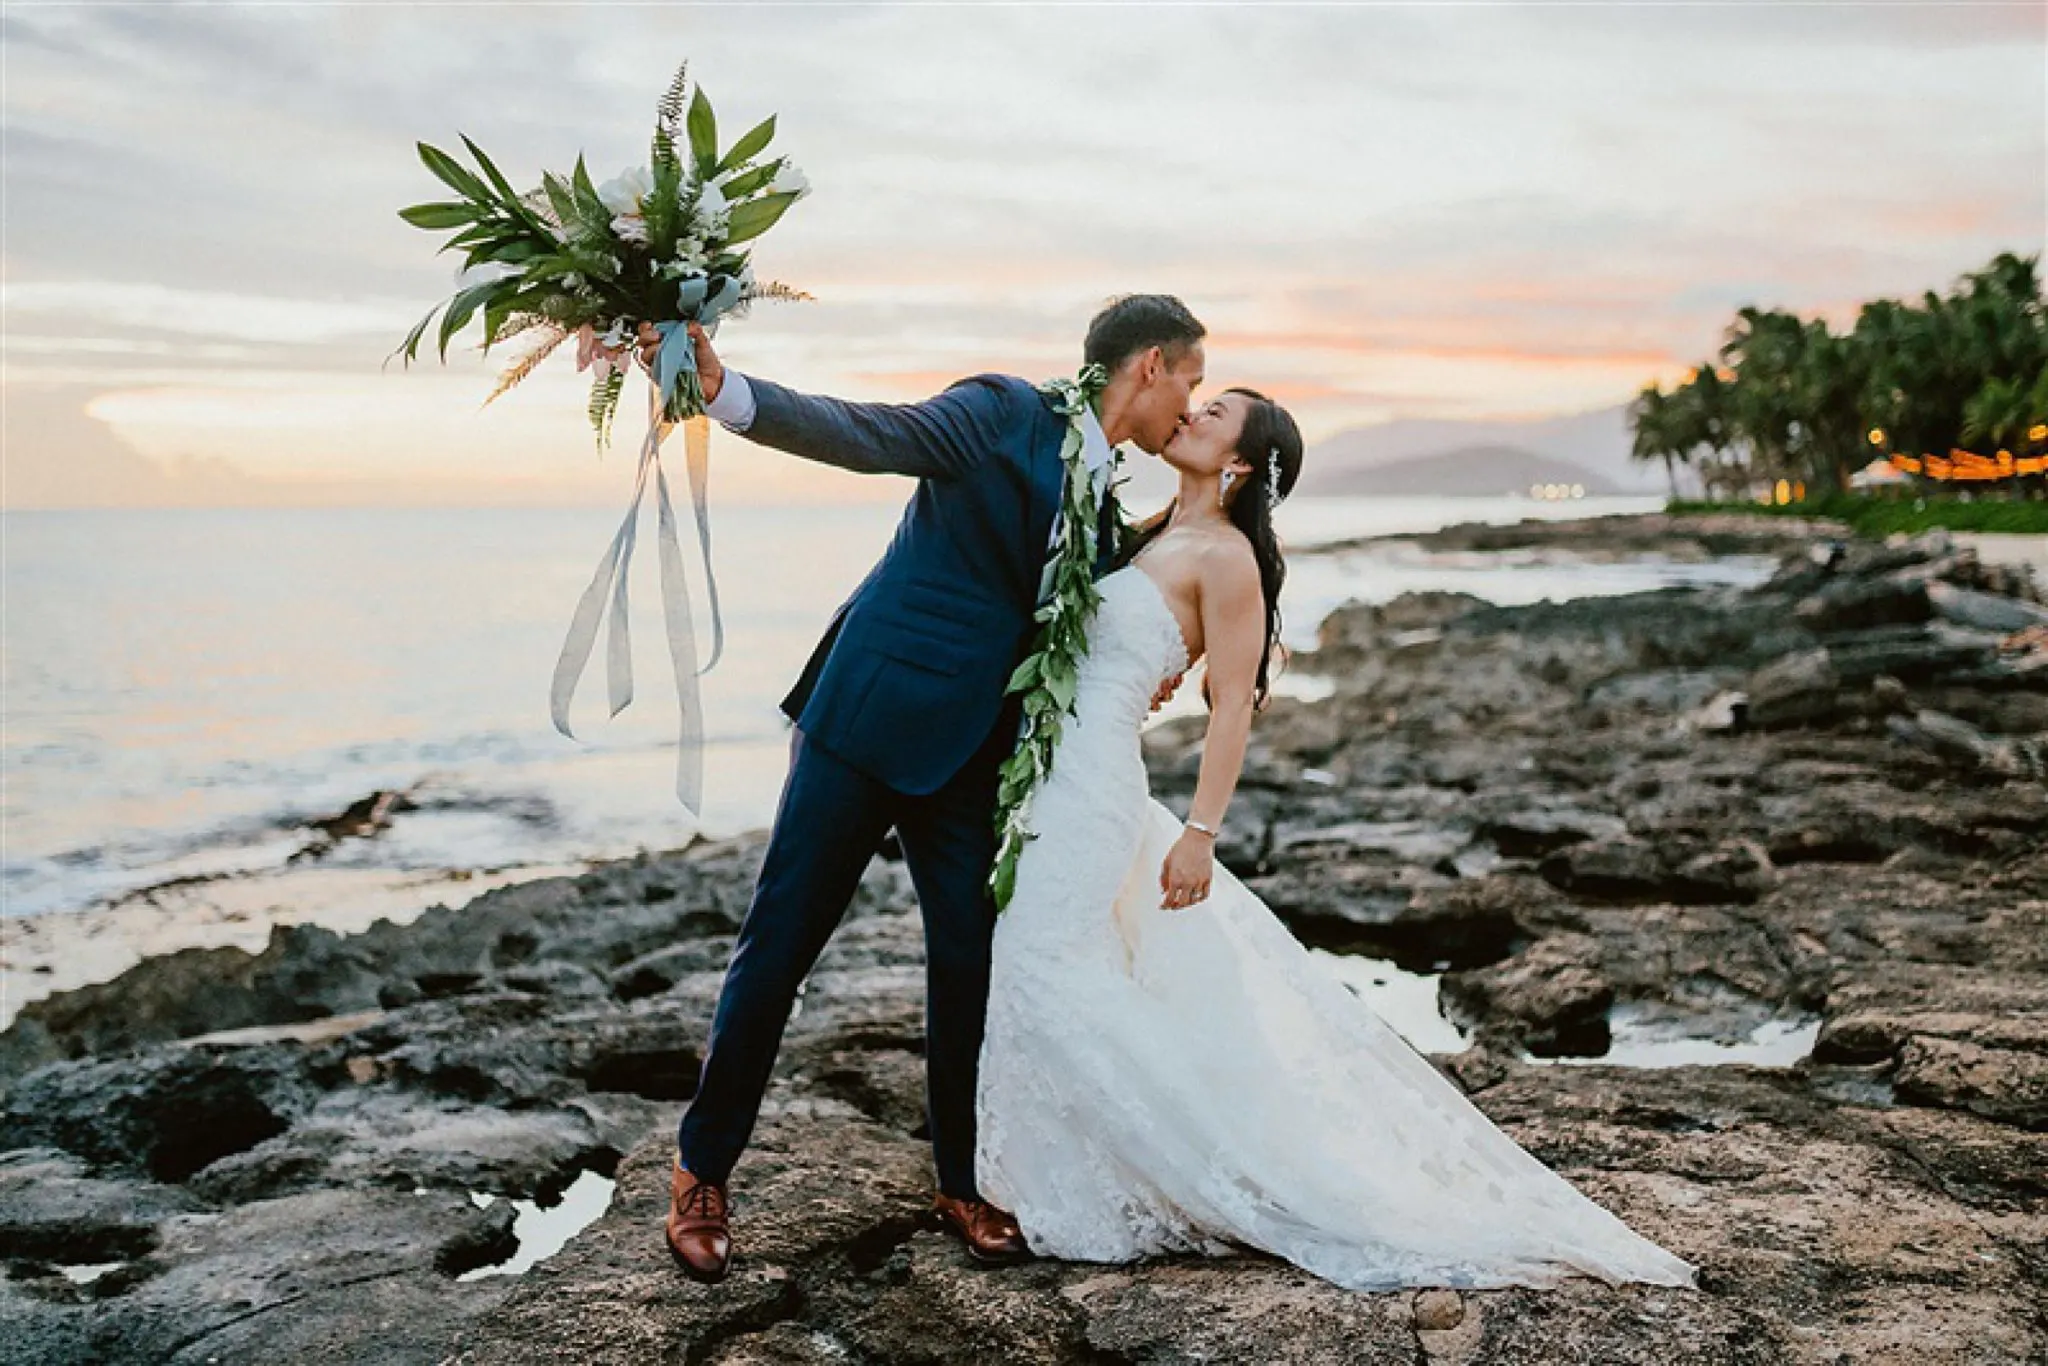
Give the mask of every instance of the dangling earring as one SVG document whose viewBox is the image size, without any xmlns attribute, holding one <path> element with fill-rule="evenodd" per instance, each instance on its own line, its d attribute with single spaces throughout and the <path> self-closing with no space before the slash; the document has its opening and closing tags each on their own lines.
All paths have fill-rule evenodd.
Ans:
<svg viewBox="0 0 2048 1366">
<path fill-rule="evenodd" d="M 1222 471 L 1219 487 L 1218 502 L 1219 508 L 1227 508 L 1227 494 L 1235 478 L 1234 472 L 1229 470 Z"/>
</svg>

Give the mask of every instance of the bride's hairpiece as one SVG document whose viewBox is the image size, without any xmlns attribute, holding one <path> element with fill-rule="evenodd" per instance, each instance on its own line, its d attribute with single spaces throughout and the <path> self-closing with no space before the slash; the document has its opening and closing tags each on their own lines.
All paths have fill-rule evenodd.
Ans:
<svg viewBox="0 0 2048 1366">
<path fill-rule="evenodd" d="M 1282 499 L 1280 488 L 1281 473 L 1280 468 L 1279 447 L 1275 445 L 1269 448 L 1267 476 L 1267 489 L 1269 506 L 1277 505 Z"/>
</svg>

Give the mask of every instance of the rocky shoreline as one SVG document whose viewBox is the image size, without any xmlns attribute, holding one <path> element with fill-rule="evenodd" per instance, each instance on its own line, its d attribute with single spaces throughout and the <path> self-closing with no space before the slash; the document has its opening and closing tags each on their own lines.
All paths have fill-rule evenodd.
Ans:
<svg viewBox="0 0 2048 1366">
<path fill-rule="evenodd" d="M 197 947 L 27 1006 L 0 1039 L 0 1320 L 14 1360 L 41 1362 L 1179 1362 L 2020 1362 L 2048 1358 L 2048 610 L 2024 572 L 1986 564 L 1941 536 L 1878 547 L 1772 522 L 1781 572 L 1759 589 L 1685 589 L 1508 609 L 1443 593 L 1339 611 L 1293 668 L 1329 678 L 1329 697 L 1278 701 L 1261 721 L 1221 854 L 1308 943 L 1429 972 L 1472 1046 L 1435 1059 L 1498 1125 L 1636 1228 L 1704 1268 L 1697 1293 L 1576 1281 L 1557 1291 L 1345 1293 L 1264 1258 L 979 1270 L 923 1220 L 921 949 L 908 877 L 881 857 L 802 999 L 756 1144 L 735 1178 L 741 1263 L 715 1290 L 682 1281 L 659 1246 L 668 1146 L 761 846 L 739 839 L 524 883 L 355 934 L 281 925 L 261 952 Z M 1436 534 L 1442 548 L 1732 554 L 1720 530 L 1635 518 Z M 1619 1022 L 1647 1018 L 1680 1036 L 1729 1040 L 1785 1020 L 1818 1027 L 1810 1055 L 1791 1065 L 1623 1066 Z M 617 1181 L 608 1209 L 554 1256 L 520 1275 L 491 1276 L 523 1238 L 513 1200 L 550 1203 L 588 1171 Z M 1199 721 L 1148 734 L 1156 788 L 1173 805 L 1190 791 Z"/>
</svg>

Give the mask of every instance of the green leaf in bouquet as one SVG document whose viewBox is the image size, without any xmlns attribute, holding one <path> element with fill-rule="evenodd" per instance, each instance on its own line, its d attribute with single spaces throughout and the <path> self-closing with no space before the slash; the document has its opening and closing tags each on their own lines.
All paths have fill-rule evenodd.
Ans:
<svg viewBox="0 0 2048 1366">
<path fill-rule="evenodd" d="M 736 202 L 768 185 L 782 165 L 782 159 L 778 158 L 762 165 L 743 172 L 723 184 L 722 191 L 729 202 Z"/>
<path fill-rule="evenodd" d="M 776 117 L 772 115 L 740 138 L 717 165 L 714 174 L 721 174 L 743 165 L 766 148 L 772 139 L 776 123 Z"/>
<path fill-rule="evenodd" d="M 459 134 L 467 149 L 507 205 L 518 206 L 519 196 L 488 156 L 468 136 Z"/>
<path fill-rule="evenodd" d="M 580 219 L 590 233 L 608 238 L 613 214 L 598 195 L 587 170 L 583 156 L 579 154 L 573 173 L 572 188 Z"/>
<path fill-rule="evenodd" d="M 536 251 L 540 248 L 530 236 L 508 227 L 501 221 L 479 224 L 452 237 L 439 251 L 470 249 L 477 259 L 516 259 L 510 254 L 515 248 Z"/>
<path fill-rule="evenodd" d="M 784 192 L 764 196 L 735 206 L 731 211 L 724 243 L 730 246 L 752 240 L 769 230 L 798 198 L 795 192 Z"/>
<path fill-rule="evenodd" d="M 530 282 L 537 283 L 557 279 L 568 274 L 584 274 L 582 263 L 573 255 L 565 252 L 532 258 L 527 264 L 522 278 Z"/>
<path fill-rule="evenodd" d="M 509 221 L 535 233 L 546 233 L 547 224 L 514 189 L 483 150 L 465 135 L 459 135 L 500 196 L 502 201 L 493 203 Z"/>
<path fill-rule="evenodd" d="M 504 288 L 504 281 L 491 281 L 472 286 L 456 294 L 449 303 L 439 331 L 439 351 L 444 362 L 449 342 L 470 320 L 485 301 Z"/>
<path fill-rule="evenodd" d="M 580 219 L 578 202 L 572 188 L 556 173 L 544 172 L 542 182 L 542 187 L 550 205 L 564 228 L 573 227 Z"/>
<path fill-rule="evenodd" d="M 718 164 L 716 141 L 716 119 L 710 103 L 701 86 L 695 91 L 687 116 L 687 131 L 693 160 L 700 178 L 709 178 Z"/>
<path fill-rule="evenodd" d="M 410 206 L 399 211 L 399 216 L 413 226 L 430 230 L 443 230 L 473 223 L 477 217 L 477 209 L 471 204 L 452 202 L 434 202 Z"/>
<path fill-rule="evenodd" d="M 490 300 L 484 310 L 484 337 L 482 352 L 487 355 L 493 344 L 500 340 L 499 333 L 509 317 L 511 312 L 509 295 Z"/>
<path fill-rule="evenodd" d="M 665 259 L 674 251 L 676 240 L 683 225 L 679 199 L 683 181 L 682 168 L 672 160 L 665 162 L 657 160 L 651 170 L 651 189 L 643 204 L 643 218 L 648 238 L 648 254 L 653 260 Z"/>
<path fill-rule="evenodd" d="M 598 187 L 590 182 L 590 168 L 584 165 L 584 154 L 578 152 L 575 156 L 575 171 L 569 180 L 569 188 L 575 189 L 575 201 L 584 213 L 584 221 L 597 221 L 604 224 L 608 232 L 613 214 L 598 197 Z"/>
<path fill-rule="evenodd" d="M 420 158 L 429 170 L 451 188 L 476 203 L 488 203 L 490 196 L 482 183 L 446 153 L 424 142 L 416 143 Z"/>
<path fill-rule="evenodd" d="M 427 329 L 436 313 L 441 309 L 442 305 L 437 303 L 410 331 L 398 348 L 386 358 L 385 365 L 394 356 L 403 355 L 407 365 L 417 358 L 417 349 Z"/>
</svg>

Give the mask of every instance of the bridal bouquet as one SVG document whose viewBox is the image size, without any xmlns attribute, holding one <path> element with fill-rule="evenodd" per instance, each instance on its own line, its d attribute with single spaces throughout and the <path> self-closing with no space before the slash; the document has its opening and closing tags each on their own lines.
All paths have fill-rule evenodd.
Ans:
<svg viewBox="0 0 2048 1366">
<path fill-rule="evenodd" d="M 467 250 L 460 290 L 421 319 L 395 353 L 410 363 L 439 311 L 438 347 L 444 362 L 450 340 L 481 313 L 485 349 L 531 330 L 542 334 L 535 346 L 507 370 L 486 403 L 515 385 L 571 334 L 578 338 L 578 370 L 596 368 L 589 413 L 601 449 L 607 440 L 640 321 L 652 322 L 663 336 L 655 375 L 666 420 L 679 421 L 702 412 L 704 401 L 685 324 L 695 321 L 710 329 L 756 300 L 808 297 L 779 283 L 756 283 L 749 245 L 773 227 L 810 186 L 789 158 L 765 156 L 776 129 L 772 115 L 720 153 L 715 112 L 700 86 L 690 98 L 686 63 L 659 104 L 648 164 L 594 185 L 581 156 L 569 176 L 547 171 L 536 189 L 517 193 L 486 154 L 463 135 L 477 171 L 423 141 L 417 148 L 426 167 L 457 197 L 403 208 L 399 215 L 417 228 L 453 233 L 441 250 Z"/>
<path fill-rule="evenodd" d="M 785 285 L 755 281 L 750 247 L 810 188 L 788 157 L 766 155 L 777 122 L 772 115 L 720 152 L 714 109 L 700 87 L 691 94 L 684 65 L 659 103 L 648 164 L 594 185 L 580 155 L 571 174 L 543 173 L 539 186 L 521 194 L 475 143 L 463 137 L 476 169 L 422 141 L 417 148 L 424 165 L 455 197 L 400 209 L 401 218 L 422 229 L 452 234 L 441 249 L 466 251 L 458 292 L 423 316 L 395 352 L 411 364 L 438 311 L 438 348 L 444 362 L 450 341 L 481 313 L 484 350 L 528 331 L 540 334 L 534 345 L 504 372 L 485 404 L 516 385 L 570 336 L 577 337 L 578 370 L 595 370 L 588 412 L 602 453 L 644 322 L 661 338 L 650 375 L 649 421 L 629 510 L 577 608 L 555 669 L 549 704 L 556 729 L 569 738 L 568 707 L 609 605 L 607 675 L 611 716 L 633 698 L 626 584 L 641 500 L 652 469 L 658 496 L 660 575 L 680 716 L 677 794 L 692 814 L 701 808 L 703 731 L 696 678 L 716 664 L 724 643 L 707 518 L 708 426 L 688 323 L 714 331 L 722 318 L 741 315 L 754 300 L 808 298 Z M 710 659 L 700 672 L 674 514 L 658 454 L 662 440 L 677 422 L 685 424 L 686 456 L 714 633 Z"/>
</svg>

